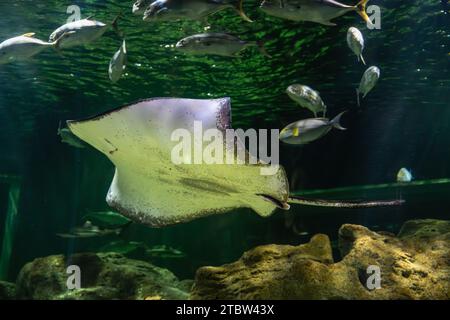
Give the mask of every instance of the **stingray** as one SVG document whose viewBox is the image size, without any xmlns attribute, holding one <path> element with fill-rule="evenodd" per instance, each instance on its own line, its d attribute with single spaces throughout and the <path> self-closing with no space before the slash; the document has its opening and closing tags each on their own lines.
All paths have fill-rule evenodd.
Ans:
<svg viewBox="0 0 450 320">
<path fill-rule="evenodd" d="M 360 202 L 348 202 L 306 199 L 289 195 L 289 184 L 283 167 L 278 165 L 273 175 L 262 175 L 260 169 L 269 166 L 263 163 L 227 164 L 176 164 L 172 161 L 171 152 L 179 142 L 170 139 L 174 130 L 182 128 L 190 132 L 194 131 L 194 121 L 201 121 L 204 132 L 209 129 L 217 129 L 224 133 L 226 129 L 231 129 L 231 106 L 229 98 L 204 100 L 175 98 L 153 98 L 126 105 L 105 113 L 85 119 L 67 121 L 69 129 L 77 136 L 107 156 L 115 166 L 115 173 L 106 198 L 108 205 L 132 220 L 152 227 L 160 227 L 185 222 L 209 215 L 225 213 L 238 208 L 250 208 L 263 217 L 269 216 L 278 208 L 289 210 L 289 203 L 318 206 L 356 208 L 395 205 L 401 204 L 401 200 Z M 224 154 L 231 152 L 233 157 L 237 157 L 233 147 L 243 142 L 236 139 L 232 147 L 224 142 Z"/>
</svg>

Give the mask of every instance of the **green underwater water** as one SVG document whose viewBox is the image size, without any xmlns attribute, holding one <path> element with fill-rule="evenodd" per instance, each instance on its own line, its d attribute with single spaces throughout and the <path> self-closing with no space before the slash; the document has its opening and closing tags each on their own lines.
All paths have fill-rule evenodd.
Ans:
<svg viewBox="0 0 450 320">
<path fill-rule="evenodd" d="M 258 9 L 259 1 L 244 0 L 244 9 L 255 23 L 244 22 L 231 10 L 221 11 L 209 19 L 210 31 L 231 33 L 244 39 L 264 41 L 271 58 L 263 56 L 255 49 L 247 49 L 240 58 L 188 56 L 170 47 L 183 37 L 204 31 L 204 22 L 183 21 L 158 23 L 147 23 L 131 13 L 132 1 L 0 1 L 0 40 L 34 31 L 38 39 L 46 40 L 51 32 L 67 20 L 66 7 L 72 4 L 80 6 L 82 16 L 109 23 L 122 11 L 119 27 L 127 38 L 128 64 L 126 74 L 116 85 L 110 82 L 107 71 L 109 61 L 122 41 L 112 30 L 89 46 L 66 49 L 59 54 L 49 49 L 28 61 L 0 66 L 0 245 L 5 249 L 5 239 L 11 242 L 10 262 L 2 278 L 13 280 L 22 266 L 34 258 L 54 254 L 99 250 L 118 238 L 114 236 L 94 239 L 62 239 L 55 236 L 79 224 L 86 211 L 109 211 L 105 198 L 115 168 L 102 154 L 92 148 L 76 149 L 60 142 L 57 132 L 60 122 L 94 115 L 140 99 L 156 97 L 212 98 L 231 97 L 233 128 L 281 128 L 294 121 L 311 116 L 309 112 L 295 104 L 285 93 L 286 87 L 294 83 L 306 84 L 319 91 L 330 116 L 349 109 L 342 122 L 348 131 L 332 132 L 322 139 L 304 147 L 280 145 L 280 161 L 286 170 L 292 191 L 309 197 L 355 199 L 376 199 L 405 198 L 406 204 L 400 207 L 354 210 L 292 206 L 290 213 L 278 211 L 269 218 L 261 218 L 249 209 L 242 209 L 225 215 L 213 216 L 161 229 L 133 225 L 121 236 L 127 240 L 142 242 L 149 246 L 165 244 L 184 252 L 186 257 L 173 259 L 155 258 L 155 264 L 168 268 L 182 278 L 192 278 L 198 266 L 221 264 L 235 260 L 245 251 L 257 245 L 270 243 L 297 244 L 308 241 L 314 233 L 325 233 L 335 240 L 339 226 L 345 223 L 361 224 L 374 229 L 397 232 L 404 221 L 414 218 L 450 218 L 450 185 L 446 179 L 450 178 L 450 6 L 444 1 L 414 0 L 369 1 L 382 9 L 381 30 L 368 30 L 358 14 L 350 13 L 335 20 L 337 27 L 325 27 L 314 23 L 287 21 L 268 16 Z M 381 79 L 359 109 L 356 104 L 355 90 L 365 69 L 348 48 L 345 39 L 349 26 L 361 28 L 366 40 L 365 61 L 381 68 Z M 428 184 L 410 186 L 386 185 L 376 188 L 363 188 L 359 186 L 393 183 L 400 167 L 410 168 L 415 178 Z M 13 224 L 9 226 L 7 216 L 10 191 L 16 184 L 20 190 Z M 298 235 L 286 226 L 290 216 L 304 235 Z M 327 192 L 322 190 L 350 187 Z"/>
</svg>

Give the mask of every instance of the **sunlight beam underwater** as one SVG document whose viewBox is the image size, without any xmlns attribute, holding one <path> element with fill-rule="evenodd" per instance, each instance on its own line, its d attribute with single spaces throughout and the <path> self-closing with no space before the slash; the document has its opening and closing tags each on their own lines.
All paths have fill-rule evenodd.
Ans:
<svg viewBox="0 0 450 320">
<path fill-rule="evenodd" d="M 231 129 L 231 106 L 229 98 L 204 100 L 173 98 L 154 98 L 127 105 L 87 119 L 67 122 L 69 129 L 77 136 L 107 156 L 117 168 L 106 198 L 107 203 L 113 208 L 134 221 L 153 227 L 160 227 L 185 222 L 208 215 L 224 213 L 239 208 L 250 208 L 263 217 L 269 216 L 278 208 L 289 210 L 289 203 L 313 206 L 345 208 L 363 208 L 383 206 L 400 205 L 402 200 L 361 202 L 308 199 L 289 195 L 289 186 L 286 174 L 282 166 L 278 166 L 274 175 L 261 175 L 259 169 L 270 166 L 266 164 L 215 164 L 199 164 L 177 165 L 172 162 L 171 151 L 179 143 L 170 139 L 175 129 L 184 128 L 193 133 L 193 121 L 201 121 L 204 131 L 211 129 L 218 129 L 223 132 L 227 129 Z M 224 154 L 231 151 L 224 142 Z M 236 140 L 235 144 L 243 144 Z"/>
</svg>

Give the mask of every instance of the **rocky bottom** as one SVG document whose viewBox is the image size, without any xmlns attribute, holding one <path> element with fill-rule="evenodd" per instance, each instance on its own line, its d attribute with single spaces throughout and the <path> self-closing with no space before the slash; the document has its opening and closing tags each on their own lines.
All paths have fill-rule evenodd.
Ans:
<svg viewBox="0 0 450 320">
<path fill-rule="evenodd" d="M 170 271 L 139 260 L 129 259 L 120 254 L 114 253 L 80 253 L 66 257 L 62 255 L 55 255 L 37 259 L 25 265 L 20 272 L 17 279 L 13 296 L 6 297 L 14 299 L 87 300 L 125 299 L 139 300 L 148 299 L 154 300 L 165 299 L 169 300 L 188 299 L 192 281 L 190 280 L 181 281 Z M 72 285 L 76 282 L 71 280 L 67 271 L 67 265 L 76 265 L 81 269 L 80 289 L 68 290 L 67 284 Z M 0 297 L 2 292 L 0 288 Z"/>
<path fill-rule="evenodd" d="M 0 299 L 232 299 L 446 299 L 450 299 L 450 221 L 429 220 L 414 220 L 406 222 L 397 236 L 384 232 L 374 232 L 362 226 L 346 224 L 340 228 L 338 244 L 342 259 L 336 263 L 333 259 L 331 245 L 328 236 L 321 234 L 314 235 L 308 243 L 296 246 L 271 244 L 257 247 L 246 252 L 238 261 L 218 267 L 202 267 L 197 271 L 194 283 L 188 280 L 181 281 L 170 271 L 142 261 L 130 259 L 115 253 L 83 253 L 70 256 L 57 255 L 36 259 L 23 267 L 15 284 L 0 281 Z M 78 265 L 82 271 L 81 289 L 67 290 L 66 265 Z"/>
<path fill-rule="evenodd" d="M 325 235 L 319 234 L 312 237 L 309 243 L 297 246 L 279 245 L 267 245 L 258 247 L 247 252 L 236 262 L 219 267 L 203 267 L 198 270 L 191 295 L 191 299 L 450 299 L 450 222 L 435 220 L 414 220 L 405 223 L 398 236 L 382 232 L 374 232 L 362 226 L 346 224 L 339 229 L 339 248 L 342 258 L 339 262 L 334 263 L 329 238 Z"/>
</svg>

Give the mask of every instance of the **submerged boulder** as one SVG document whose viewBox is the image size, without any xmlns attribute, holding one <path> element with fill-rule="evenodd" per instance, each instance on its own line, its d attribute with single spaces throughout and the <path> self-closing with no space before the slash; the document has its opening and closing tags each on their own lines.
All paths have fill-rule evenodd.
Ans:
<svg viewBox="0 0 450 320">
<path fill-rule="evenodd" d="M 309 243 L 297 246 L 279 245 L 266 245 L 255 248 L 247 252 L 236 262 L 218 267 L 203 267 L 198 270 L 190 299 L 450 299 L 450 222 L 435 220 L 415 220 L 406 223 L 397 237 L 388 233 L 376 233 L 362 226 L 346 224 L 339 229 L 339 246 L 343 259 L 333 263 L 330 242 L 326 235 L 314 235 Z"/>
<path fill-rule="evenodd" d="M 450 221 L 443 220 L 427 219 L 420 219 L 418 220 L 412 220 L 405 222 L 400 231 L 398 236 L 403 239 L 407 239 L 411 238 L 415 242 L 420 245 L 423 242 L 417 240 L 422 239 L 427 240 L 427 239 L 441 236 L 446 234 L 450 232 Z"/>
<path fill-rule="evenodd" d="M 186 299 L 188 295 L 186 281 L 179 281 L 175 275 L 168 270 L 153 265 L 147 262 L 125 258 L 123 255 L 115 253 L 80 253 L 67 257 L 63 255 L 56 255 L 37 259 L 25 265 L 20 272 L 16 282 L 18 299 L 62 299 L 66 300 L 79 299 L 135 299 L 142 300 L 148 297 L 158 296 L 162 299 Z M 70 290 L 66 287 L 69 275 L 66 271 L 68 265 L 77 265 L 80 269 L 81 288 Z"/>
<path fill-rule="evenodd" d="M 0 300 L 11 300 L 15 299 L 15 284 L 13 283 L 8 282 L 4 281 L 0 281 Z"/>
</svg>

